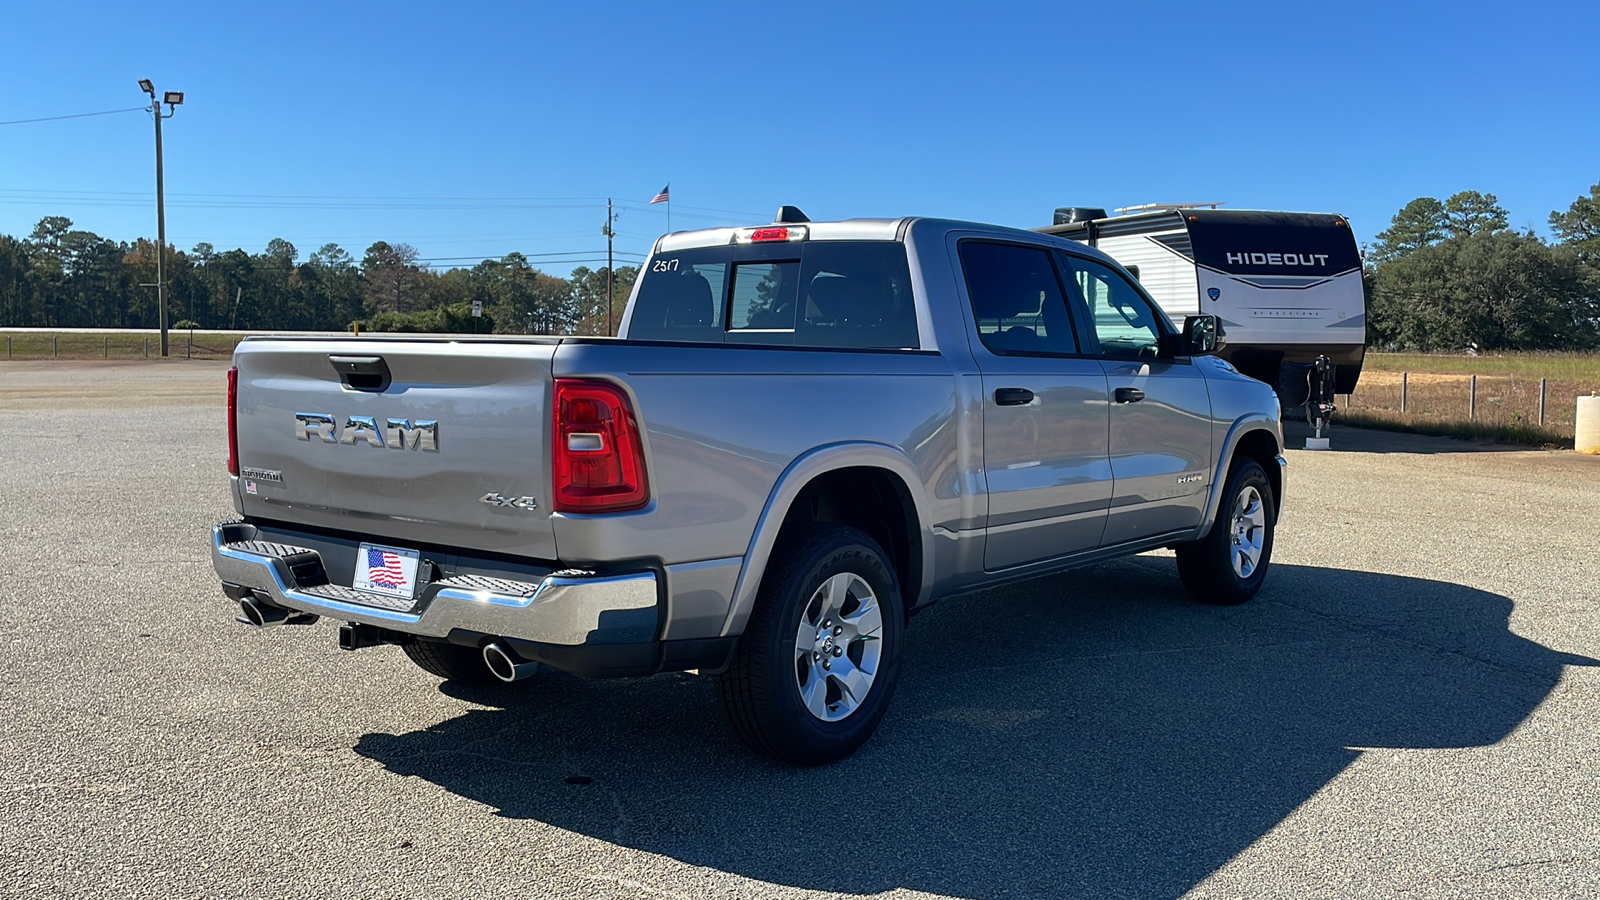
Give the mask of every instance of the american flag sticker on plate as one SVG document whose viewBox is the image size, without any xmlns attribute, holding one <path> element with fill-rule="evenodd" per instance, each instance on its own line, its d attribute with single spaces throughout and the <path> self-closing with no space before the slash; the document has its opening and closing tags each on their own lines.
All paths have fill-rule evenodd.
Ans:
<svg viewBox="0 0 1600 900">
<path fill-rule="evenodd" d="M 419 554 L 415 551 L 362 543 L 359 547 L 352 586 L 356 589 L 391 596 L 411 598 L 415 593 Z"/>
</svg>

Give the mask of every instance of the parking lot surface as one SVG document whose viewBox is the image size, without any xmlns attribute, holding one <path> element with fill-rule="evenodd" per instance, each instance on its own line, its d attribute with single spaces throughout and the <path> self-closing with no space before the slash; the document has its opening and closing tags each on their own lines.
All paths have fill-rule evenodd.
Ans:
<svg viewBox="0 0 1600 900">
<path fill-rule="evenodd" d="M 879 733 L 855 758 L 821 769 L 788 769 L 745 751 L 725 725 L 709 680 L 687 673 L 602 683 L 555 674 L 499 689 L 460 689 L 423 673 L 391 647 L 342 654 L 332 624 L 258 631 L 236 624 L 208 563 L 209 524 L 227 515 L 224 363 L 0 363 L 0 896 L 271 897 L 1405 897 L 1600 897 L 1600 459 L 1336 428 L 1331 452 L 1290 451 L 1290 497 L 1264 592 L 1244 608 L 1201 608 L 1183 595 L 1170 554 L 1153 554 L 943 602 L 912 622 L 900 689 Z"/>
</svg>

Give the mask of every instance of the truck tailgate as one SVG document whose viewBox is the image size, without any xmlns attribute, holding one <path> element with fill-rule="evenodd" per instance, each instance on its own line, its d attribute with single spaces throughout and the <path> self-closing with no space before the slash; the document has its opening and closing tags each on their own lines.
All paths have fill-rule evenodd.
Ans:
<svg viewBox="0 0 1600 900">
<path fill-rule="evenodd" d="M 248 516 L 351 532 L 403 547 L 421 544 L 461 547 L 463 540 L 482 551 L 554 560 L 557 556 L 545 495 L 548 482 L 548 403 L 553 356 L 560 340 L 516 341 L 251 339 L 239 345 L 233 361 L 238 370 L 237 419 L 240 509 Z"/>
</svg>

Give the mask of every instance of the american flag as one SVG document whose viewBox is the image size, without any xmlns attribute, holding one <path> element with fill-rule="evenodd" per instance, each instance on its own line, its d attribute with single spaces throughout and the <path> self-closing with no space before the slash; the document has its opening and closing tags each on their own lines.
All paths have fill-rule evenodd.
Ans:
<svg viewBox="0 0 1600 900">
<path fill-rule="evenodd" d="M 397 554 L 373 548 L 368 548 L 368 580 L 374 584 L 392 588 L 402 587 L 404 583 L 404 576 L 401 566 L 401 559 Z"/>
<path fill-rule="evenodd" d="M 665 202 L 670 202 L 669 194 L 670 184 L 665 187 L 650 201 L 648 205 L 652 205 L 656 203 Z"/>
</svg>

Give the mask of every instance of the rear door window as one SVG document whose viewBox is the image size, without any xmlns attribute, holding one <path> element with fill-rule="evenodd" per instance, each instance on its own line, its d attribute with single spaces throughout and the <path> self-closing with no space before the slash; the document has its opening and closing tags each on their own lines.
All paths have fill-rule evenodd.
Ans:
<svg viewBox="0 0 1600 900">
<path fill-rule="evenodd" d="M 971 240 L 960 243 L 959 254 L 981 342 L 990 352 L 1000 355 L 1073 354 L 1078 350 L 1062 289 L 1048 248 Z"/>
</svg>

